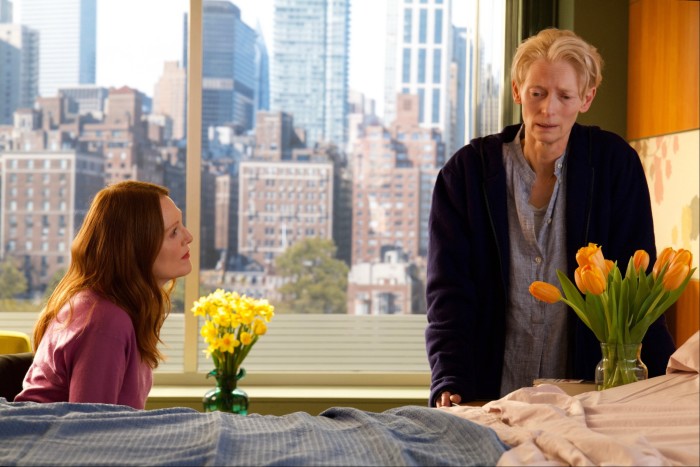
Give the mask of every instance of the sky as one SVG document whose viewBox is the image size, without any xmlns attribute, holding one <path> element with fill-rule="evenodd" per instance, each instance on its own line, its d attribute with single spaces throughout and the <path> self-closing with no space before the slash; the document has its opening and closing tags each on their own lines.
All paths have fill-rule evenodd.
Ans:
<svg viewBox="0 0 700 467">
<path fill-rule="evenodd" d="M 97 0 L 97 61 L 96 84 L 107 87 L 131 86 L 152 97 L 154 85 L 162 74 L 164 61 L 182 60 L 183 15 L 189 8 L 189 0 Z M 349 84 L 351 89 L 357 90 L 376 100 L 380 109 L 383 98 L 384 47 L 386 8 L 386 0 L 351 0 L 350 45 L 350 69 Z M 260 23 L 269 54 L 272 50 L 273 0 L 232 0 L 240 8 L 243 21 L 254 28 Z M 453 0 L 453 22 L 460 26 L 465 25 L 473 0 Z M 13 0 L 15 11 L 15 22 L 21 21 L 21 0 Z"/>
</svg>

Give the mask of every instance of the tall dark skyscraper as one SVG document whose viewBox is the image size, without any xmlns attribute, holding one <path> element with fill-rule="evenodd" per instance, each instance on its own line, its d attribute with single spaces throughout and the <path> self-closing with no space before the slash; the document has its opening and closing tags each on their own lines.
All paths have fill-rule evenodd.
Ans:
<svg viewBox="0 0 700 467">
<path fill-rule="evenodd" d="M 255 72 L 255 47 L 256 35 L 254 30 L 241 21 L 240 9 L 229 1 L 205 0 L 203 4 L 203 69 L 202 92 L 202 139 L 203 149 L 208 148 L 208 135 L 210 127 L 225 125 L 234 125 L 242 130 L 250 130 L 254 124 Z"/>
</svg>

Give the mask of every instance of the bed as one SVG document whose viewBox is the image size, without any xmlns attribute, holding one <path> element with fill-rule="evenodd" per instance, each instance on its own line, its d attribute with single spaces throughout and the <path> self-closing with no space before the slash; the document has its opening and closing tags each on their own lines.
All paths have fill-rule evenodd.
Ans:
<svg viewBox="0 0 700 467">
<path fill-rule="evenodd" d="M 698 367 L 699 356 L 697 333 L 670 358 L 667 375 L 608 390 L 569 396 L 552 384 L 521 389 L 481 407 L 455 407 L 442 409 L 408 406 L 377 413 L 336 406 L 316 416 L 301 412 L 278 416 L 252 414 L 245 417 L 220 413 L 200 413 L 186 407 L 143 411 L 121 406 L 64 403 L 40 404 L 26 402 L 12 403 L 0 398 L 0 465 L 395 465 L 700 465 Z"/>
</svg>

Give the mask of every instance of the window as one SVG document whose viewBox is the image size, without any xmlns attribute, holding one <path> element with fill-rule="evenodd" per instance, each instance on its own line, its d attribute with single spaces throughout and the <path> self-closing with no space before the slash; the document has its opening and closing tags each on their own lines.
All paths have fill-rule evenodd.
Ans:
<svg viewBox="0 0 700 467">
<path fill-rule="evenodd" d="M 423 85 L 426 81 L 426 49 L 420 48 L 418 54 L 418 71 L 417 69 L 418 77 L 418 83 Z"/>
<path fill-rule="evenodd" d="M 203 353 L 196 319 L 190 315 L 188 304 L 197 299 L 201 290 L 217 286 L 206 278 L 217 275 L 227 281 L 246 272 L 233 260 L 219 271 L 216 264 L 247 255 L 255 258 L 247 266 L 266 268 L 284 251 L 285 245 L 302 237 L 332 237 L 337 222 L 351 230 L 355 220 L 365 232 L 347 239 L 346 254 L 351 265 L 355 254 L 377 259 L 390 244 L 418 250 L 425 220 L 418 214 L 416 184 L 409 184 L 409 172 L 399 173 L 385 189 L 382 181 L 346 195 L 353 207 L 338 211 L 338 197 L 345 179 L 334 177 L 333 153 L 316 153 L 316 141 L 335 141 L 337 153 L 346 154 L 355 135 L 340 125 L 347 113 L 334 114 L 330 111 L 355 106 L 368 122 L 381 120 L 387 109 L 373 108 L 389 92 L 411 94 L 417 102 L 400 106 L 433 129 L 445 124 L 448 69 L 451 53 L 444 53 L 453 21 L 474 17 L 461 0 L 382 2 L 396 5 L 391 21 L 379 21 L 380 28 L 367 27 L 366 21 L 385 9 L 370 2 L 336 1 L 339 10 L 358 17 L 341 17 L 331 25 L 315 9 L 293 8 L 300 0 L 288 0 L 291 9 L 274 11 L 273 0 L 233 0 L 240 14 L 223 2 L 213 2 L 224 9 L 215 13 L 201 0 L 127 0 L 101 3 L 97 13 L 114 21 L 98 21 L 103 47 L 94 79 L 113 76 L 91 88 L 98 97 L 77 103 L 93 116 L 85 119 L 83 144 L 104 157 L 94 161 L 61 140 L 61 152 L 35 147 L 31 158 L 39 187 L 46 196 L 34 203 L 20 196 L 35 180 L 10 158 L 1 177 L 20 194 L 17 200 L 6 200 L 9 210 L 23 216 L 41 206 L 41 223 L 34 239 L 25 238 L 22 225 L 16 227 L 19 237 L 6 240 L 6 249 L 36 262 L 35 269 L 48 277 L 68 263 L 72 239 L 87 209 L 74 203 L 91 198 L 75 184 L 107 176 L 108 180 L 139 178 L 166 184 L 184 213 L 186 225 L 197 233 L 199 269 L 179 283 L 186 286 L 163 330 L 168 360 L 157 370 L 156 381 L 181 381 L 212 368 Z M 408 311 L 403 293 L 375 291 L 356 298 L 344 314 L 314 316 L 301 314 L 279 315 L 246 361 L 253 382 L 256 372 L 405 372 L 425 381 L 427 369 L 422 331 L 426 317 Z M 409 126 L 392 135 L 388 121 L 367 136 L 365 178 L 391 177 L 393 172 L 431 167 L 431 160 L 447 160 L 434 155 L 438 143 L 425 150 L 425 134 Z M 392 73 L 394 82 L 374 94 L 370 91 L 358 102 L 341 85 L 364 73 L 374 84 L 383 72 Z M 377 66 L 368 55 L 358 59 L 353 54 L 354 41 L 370 39 L 370 49 L 385 51 L 388 23 L 394 24 L 393 63 L 386 63 L 382 52 Z M 245 287 L 256 294 L 277 279 L 257 270 Z M 128 129 L 130 119 L 148 122 L 148 134 L 138 135 Z M 133 32 L 125 37 L 116 19 L 125 10 Z M 309 39 L 315 27 L 327 27 L 323 47 Z M 300 43 L 286 51 L 273 41 L 280 37 L 294 37 Z M 186 109 L 185 95 L 201 96 L 202 108 Z M 378 351 L 392 341 L 404 342 L 399 352 Z M 352 338 L 351 353 L 334 344 L 341 338 Z M 262 38 L 256 35 L 256 15 L 265 15 Z M 341 57 L 337 60 L 304 62 L 306 56 Z M 204 50 L 185 65 L 186 50 Z M 273 24 L 287 27 L 285 36 L 268 30 Z M 309 69 L 312 85 L 294 72 Z M 304 330 L 318 331 L 313 338 L 298 339 Z M 289 89 L 289 97 L 275 94 L 282 84 Z M 31 256 L 32 240 L 44 254 Z M 182 36 L 184 14 L 188 19 L 187 36 Z M 126 62 L 118 60 L 124 50 L 131 50 Z M 334 29 L 347 19 L 348 31 Z M 302 23 L 304 34 L 291 34 Z M 162 96 L 168 88 L 180 91 Z M 108 120 L 95 122 L 113 111 Z M 267 72 L 267 83 L 258 79 Z M 289 341 L 300 345 L 290 350 Z"/>
<path fill-rule="evenodd" d="M 441 49 L 434 49 L 433 54 L 433 83 L 438 85 L 441 81 L 442 59 Z"/>
<path fill-rule="evenodd" d="M 425 44 L 427 40 L 428 14 L 428 9 L 420 9 L 419 26 L 419 44 Z"/>
<path fill-rule="evenodd" d="M 434 40 L 434 44 L 442 44 L 442 29 L 443 9 L 436 9 L 435 12 Z"/>
<path fill-rule="evenodd" d="M 402 83 L 410 83 L 411 75 L 411 48 L 404 48 L 403 53 Z"/>
<path fill-rule="evenodd" d="M 432 123 L 439 123 L 440 119 L 440 89 L 433 89 L 432 94 L 433 92 L 432 99 L 432 120 L 431 118 Z"/>
<path fill-rule="evenodd" d="M 410 44 L 412 40 L 412 9 L 404 9 L 404 30 L 403 43 Z"/>
</svg>

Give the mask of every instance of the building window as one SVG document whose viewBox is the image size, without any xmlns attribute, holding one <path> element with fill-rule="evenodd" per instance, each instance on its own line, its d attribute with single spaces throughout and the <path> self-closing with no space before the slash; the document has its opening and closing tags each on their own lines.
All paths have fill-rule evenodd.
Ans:
<svg viewBox="0 0 700 467">
<path fill-rule="evenodd" d="M 428 13 L 427 9 L 421 8 L 419 14 L 419 44 L 426 44 L 427 40 Z"/>
<path fill-rule="evenodd" d="M 412 11 L 409 7 L 404 10 L 404 25 L 403 32 L 404 30 L 403 41 L 406 44 L 410 44 L 412 41 Z"/>
<path fill-rule="evenodd" d="M 434 49 L 433 54 L 433 84 L 439 84 L 441 80 L 441 70 L 442 66 L 441 62 L 442 56 L 441 49 Z"/>
<path fill-rule="evenodd" d="M 440 89 L 433 89 L 432 94 L 432 123 L 440 123 Z"/>
<path fill-rule="evenodd" d="M 426 80 L 426 49 L 422 48 L 418 50 L 418 84 L 424 84 Z"/>
<path fill-rule="evenodd" d="M 403 48 L 403 55 L 402 78 L 402 83 L 410 83 L 411 59 L 411 48 Z"/>
<path fill-rule="evenodd" d="M 442 44 L 443 10 L 439 8 L 435 9 L 434 25 L 435 23 L 434 32 L 434 44 Z"/>
</svg>

